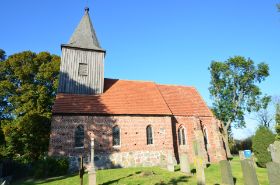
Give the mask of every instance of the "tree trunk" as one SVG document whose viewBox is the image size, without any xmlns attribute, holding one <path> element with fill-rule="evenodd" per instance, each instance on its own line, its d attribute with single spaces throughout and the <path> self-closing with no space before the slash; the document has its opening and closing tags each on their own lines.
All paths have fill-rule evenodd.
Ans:
<svg viewBox="0 0 280 185">
<path fill-rule="evenodd" d="M 226 153 L 228 159 L 233 158 L 232 154 L 231 154 L 229 146 L 228 135 L 227 130 L 224 130 L 223 135 L 222 133 L 223 140 L 225 145 Z"/>
</svg>

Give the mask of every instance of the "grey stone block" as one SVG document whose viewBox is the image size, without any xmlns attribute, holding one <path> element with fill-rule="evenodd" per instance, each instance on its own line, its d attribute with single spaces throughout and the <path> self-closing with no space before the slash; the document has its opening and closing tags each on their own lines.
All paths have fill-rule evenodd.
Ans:
<svg viewBox="0 0 280 185">
<path fill-rule="evenodd" d="M 274 143 L 269 145 L 268 150 L 271 154 L 272 160 L 272 161 L 280 164 L 280 141 L 275 141 Z"/>
<path fill-rule="evenodd" d="M 223 161 L 220 161 L 220 167 L 221 171 L 222 183 L 224 185 L 234 185 L 234 183 L 232 173 L 231 166 L 229 162 L 230 161 L 225 160 L 221 160 Z"/>
<path fill-rule="evenodd" d="M 241 160 L 242 174 L 243 172 L 244 185 L 259 185 L 258 179 L 257 177 L 255 168 L 253 163 L 252 160 L 248 159 L 244 159 L 246 160 Z"/>
<path fill-rule="evenodd" d="M 180 168 L 181 172 L 185 173 L 189 175 L 191 174 L 190 171 L 190 166 L 187 154 L 183 154 L 185 153 L 181 154 L 180 155 Z"/>
<path fill-rule="evenodd" d="M 268 174 L 269 184 L 272 185 L 279 185 L 280 183 L 280 164 L 278 163 L 272 162 L 270 162 L 266 164 Z"/>
</svg>

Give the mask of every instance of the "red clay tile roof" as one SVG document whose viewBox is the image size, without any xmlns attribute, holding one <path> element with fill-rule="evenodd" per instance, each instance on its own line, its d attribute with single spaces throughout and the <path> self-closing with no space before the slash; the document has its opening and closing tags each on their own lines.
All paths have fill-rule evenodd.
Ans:
<svg viewBox="0 0 280 185">
<path fill-rule="evenodd" d="M 153 82 L 130 81 L 126 80 L 109 79 L 105 79 L 104 84 L 104 93 L 100 95 L 88 95 L 66 94 L 61 93 L 57 94 L 54 106 L 53 107 L 53 113 L 57 114 L 62 113 L 81 113 L 104 114 L 124 114 L 147 115 L 184 115 L 191 116 L 189 115 L 202 116 L 212 116 L 210 111 L 194 87 L 190 87 L 167 85 L 158 85 Z"/>
</svg>

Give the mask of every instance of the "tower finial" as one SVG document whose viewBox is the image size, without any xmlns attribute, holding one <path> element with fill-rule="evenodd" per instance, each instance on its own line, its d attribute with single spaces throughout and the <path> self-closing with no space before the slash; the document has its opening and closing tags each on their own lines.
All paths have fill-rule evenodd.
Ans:
<svg viewBox="0 0 280 185">
<path fill-rule="evenodd" d="M 85 12 L 88 13 L 89 11 L 89 7 L 85 7 Z"/>
</svg>

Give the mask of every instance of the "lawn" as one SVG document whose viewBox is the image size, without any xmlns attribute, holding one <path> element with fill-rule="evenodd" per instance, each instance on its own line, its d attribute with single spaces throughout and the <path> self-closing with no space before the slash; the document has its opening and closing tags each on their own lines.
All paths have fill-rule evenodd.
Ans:
<svg viewBox="0 0 280 185">
<path fill-rule="evenodd" d="M 138 168 L 114 169 L 105 170 L 101 170 L 97 171 L 97 180 L 98 184 L 107 185 L 136 185 L 140 184 L 151 185 L 171 185 L 196 184 L 196 179 L 195 175 L 191 177 L 186 176 L 180 172 L 179 167 L 176 167 L 176 171 L 173 173 L 159 167 L 140 167 Z M 38 185 L 36 184 L 45 185 L 71 185 L 80 184 L 79 177 L 76 173 L 75 175 L 62 177 L 52 178 L 44 180 L 39 180 L 35 181 L 31 179 L 19 182 L 13 185 Z M 205 170 L 206 176 L 206 180 L 207 184 L 212 185 L 216 185 L 220 184 L 220 169 L 218 164 L 212 164 Z M 236 185 L 243 185 L 243 180 L 241 167 L 240 162 L 238 158 L 234 158 L 231 162 L 232 167 L 233 175 L 236 180 Z M 260 185 L 268 185 L 267 170 L 262 168 L 257 168 L 257 173 Z M 87 174 L 84 177 L 84 184 L 87 185 Z"/>
</svg>

